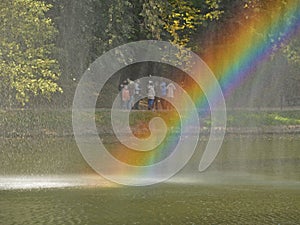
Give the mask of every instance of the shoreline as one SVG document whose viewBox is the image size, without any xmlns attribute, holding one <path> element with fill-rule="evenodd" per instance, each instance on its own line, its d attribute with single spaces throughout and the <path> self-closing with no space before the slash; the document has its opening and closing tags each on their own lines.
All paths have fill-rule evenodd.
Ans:
<svg viewBox="0 0 300 225">
<path fill-rule="evenodd" d="M 5 111 L 0 111 L 0 137 L 4 138 L 41 137 L 74 137 L 72 123 L 72 113 L 67 110 L 43 110 Z M 300 110 L 295 111 L 258 112 L 242 111 L 229 111 L 227 115 L 227 127 L 214 127 L 213 133 L 217 135 L 225 132 L 225 135 L 240 135 L 283 134 L 300 134 Z M 129 122 L 132 133 L 141 137 L 145 137 L 150 134 L 148 125 L 150 120 L 154 117 L 161 117 L 166 123 L 169 128 L 168 132 L 173 134 L 180 133 L 180 127 L 173 128 L 175 123 L 176 125 L 179 118 L 178 115 L 171 117 L 168 111 L 155 112 L 147 111 L 133 111 L 130 115 Z M 95 122 L 98 132 L 86 130 L 82 130 L 82 135 L 114 135 L 111 123 L 111 116 L 109 111 L 105 110 L 95 112 Z M 200 135 L 207 136 L 210 134 L 211 126 L 210 116 L 206 116 L 200 119 Z M 199 127 L 191 125 L 187 134 L 190 135 L 198 134 Z M 124 130 L 122 134 L 128 135 L 128 131 Z"/>
<path fill-rule="evenodd" d="M 218 127 L 214 129 L 215 134 L 218 135 L 218 132 L 223 132 L 225 128 L 225 135 L 249 135 L 253 136 L 258 135 L 296 135 L 300 134 L 300 125 L 279 125 L 277 126 L 272 126 L 250 127 L 225 127 L 227 128 Z M 73 131 L 68 131 L 58 132 L 51 130 L 43 129 L 41 130 L 35 130 L 32 132 L 20 133 L 16 131 L 6 132 L 0 132 L 0 138 L 26 138 L 33 137 L 31 138 L 38 137 L 55 137 L 59 138 L 68 137 L 74 137 Z M 99 129 L 97 133 L 82 133 L 82 136 L 93 136 L 95 135 L 114 136 L 113 130 L 106 130 L 108 129 L 103 130 Z M 200 135 L 209 136 L 210 132 L 210 127 L 201 127 L 200 130 Z M 132 128 L 133 133 L 141 132 L 140 130 Z M 124 132 L 118 134 L 127 136 L 130 133 Z M 172 133 L 176 133 L 180 134 L 180 131 L 171 131 Z M 194 135 L 195 133 L 191 131 L 188 135 Z"/>
</svg>

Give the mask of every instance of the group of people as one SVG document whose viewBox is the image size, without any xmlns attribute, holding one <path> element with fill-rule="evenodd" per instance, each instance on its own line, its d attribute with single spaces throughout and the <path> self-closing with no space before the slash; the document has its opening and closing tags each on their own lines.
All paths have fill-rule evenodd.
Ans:
<svg viewBox="0 0 300 225">
<path fill-rule="evenodd" d="M 148 103 L 147 110 L 167 110 L 171 109 L 171 103 L 175 96 L 176 87 L 171 81 L 167 84 L 165 80 L 157 81 L 153 81 L 149 79 L 148 83 L 143 85 L 144 86 L 142 89 L 142 84 L 138 78 L 135 82 L 129 79 L 127 79 L 120 84 L 119 89 L 121 93 L 121 108 L 124 110 L 129 110 L 133 109 L 138 110 L 140 109 L 140 100 L 143 99 L 143 96 L 147 96 Z"/>
</svg>

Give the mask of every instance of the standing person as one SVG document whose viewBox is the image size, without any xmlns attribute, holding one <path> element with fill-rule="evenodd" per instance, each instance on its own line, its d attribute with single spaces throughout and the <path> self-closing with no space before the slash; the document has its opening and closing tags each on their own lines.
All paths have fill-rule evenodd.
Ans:
<svg viewBox="0 0 300 225">
<path fill-rule="evenodd" d="M 167 95 L 167 86 L 165 81 L 162 81 L 160 84 L 160 97 L 161 107 L 163 110 L 166 109 L 166 101 L 165 99 Z"/>
<path fill-rule="evenodd" d="M 148 110 L 153 110 L 155 95 L 155 91 L 154 86 L 152 81 L 149 81 L 147 96 L 148 98 Z"/>
<path fill-rule="evenodd" d="M 160 97 L 156 96 L 155 95 L 154 102 L 154 106 L 155 110 L 158 110 L 158 106 L 160 103 Z M 160 82 L 156 81 L 155 80 L 154 87 L 155 94 L 158 94 L 159 92 L 159 83 Z"/>
<path fill-rule="evenodd" d="M 134 81 L 133 81 L 129 79 L 128 80 L 128 88 L 130 96 L 129 107 L 131 109 L 133 107 L 135 98 L 135 85 Z"/>
<path fill-rule="evenodd" d="M 128 87 L 126 84 L 122 90 L 122 100 L 123 104 L 122 109 L 127 110 L 125 109 L 130 109 L 129 105 L 130 99 L 130 94 L 128 88 Z"/>
<path fill-rule="evenodd" d="M 126 85 L 128 85 L 128 84 L 127 80 L 123 80 L 123 82 L 119 85 L 118 89 L 120 93 L 121 92 L 120 98 L 121 96 L 120 102 L 121 100 L 120 108 L 123 109 L 124 109 L 124 104 L 125 104 L 123 100 L 123 95 L 122 97 L 123 93 L 123 90 Z"/>
<path fill-rule="evenodd" d="M 135 103 L 133 108 L 137 110 L 139 109 L 139 105 L 141 94 L 140 80 L 138 79 L 135 83 L 135 95 L 136 103 Z"/>
<path fill-rule="evenodd" d="M 167 85 L 167 99 L 169 99 L 168 108 L 170 111 L 171 107 L 171 103 L 174 98 L 174 94 L 176 89 L 175 85 L 171 82 Z"/>
<path fill-rule="evenodd" d="M 120 108 L 122 109 L 124 104 L 123 101 L 122 92 L 124 87 L 123 83 L 120 83 L 118 89 L 120 93 L 121 91 L 120 100 Z"/>
</svg>

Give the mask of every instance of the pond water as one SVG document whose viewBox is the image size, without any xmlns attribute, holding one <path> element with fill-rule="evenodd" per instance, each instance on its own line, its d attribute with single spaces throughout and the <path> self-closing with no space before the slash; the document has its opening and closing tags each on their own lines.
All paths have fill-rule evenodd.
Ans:
<svg viewBox="0 0 300 225">
<path fill-rule="evenodd" d="M 137 188 L 130 187 L 104 188 L 95 187 L 75 188 L 39 189 L 18 191 L 14 190 L 1 192 L 0 211 L 1 224 L 299 224 L 300 219 L 299 210 L 299 189 L 294 188 L 248 185 L 189 185 L 161 184 L 149 187 Z"/>
<path fill-rule="evenodd" d="M 226 137 L 219 155 L 208 170 L 200 174 L 197 169 L 205 143 L 205 138 L 200 142 L 199 149 L 194 155 L 187 166 L 178 174 L 165 183 L 144 187 L 126 187 L 112 183 L 98 176 L 84 161 L 72 137 L 58 138 L 51 137 L 43 138 L 25 138 L 1 139 L 0 202 L 0 224 L 300 224 L 300 135 L 261 135 L 257 136 L 233 135 Z"/>
</svg>

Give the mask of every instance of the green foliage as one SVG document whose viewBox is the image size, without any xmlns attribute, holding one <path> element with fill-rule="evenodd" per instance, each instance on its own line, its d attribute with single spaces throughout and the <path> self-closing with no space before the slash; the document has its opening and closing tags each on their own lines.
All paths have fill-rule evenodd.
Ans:
<svg viewBox="0 0 300 225">
<path fill-rule="evenodd" d="M 196 30 L 199 25 L 202 25 L 204 21 L 211 20 L 219 19 L 220 15 L 224 12 L 219 8 L 218 0 L 206 0 L 201 7 L 205 6 L 210 10 L 206 12 L 202 12 L 201 8 L 195 7 L 191 1 L 170 0 L 170 12 L 165 15 L 165 24 L 164 28 L 165 28 L 172 38 L 171 42 L 177 45 L 182 46 L 186 46 L 190 40 L 190 36 L 194 30 Z"/>
<path fill-rule="evenodd" d="M 2 103 L 9 107 L 16 101 L 23 105 L 30 100 L 30 97 L 40 95 L 50 97 L 51 93 L 63 91 L 56 82 L 60 74 L 57 61 L 53 59 L 52 54 L 55 46 L 53 40 L 57 32 L 51 20 L 44 15 L 52 7 L 40 1 L 24 0 L 2 0 L 0 3 L 0 26 L 1 30 L 0 35 L 0 82 L 1 93 L 4 98 Z"/>
<path fill-rule="evenodd" d="M 63 111 L 55 110 L 14 110 L 12 111 L 0 111 L 0 137 L 15 137 L 38 136 L 66 136 L 73 135 L 71 112 L 67 110 Z M 245 129 L 253 127 L 262 128 L 260 127 L 279 126 L 292 126 L 290 129 L 293 131 L 293 126 L 298 126 L 300 125 L 300 111 L 294 110 L 296 111 L 259 111 L 228 111 L 227 124 L 227 128 L 243 128 Z M 130 113 L 129 122 L 130 126 L 136 131 L 149 130 L 148 123 L 154 117 L 161 117 L 171 129 L 176 125 L 179 120 L 179 115 L 168 111 L 155 112 L 147 111 L 134 111 Z M 110 110 L 103 110 L 95 112 L 95 121 L 99 133 L 102 134 L 112 133 Z M 203 118 L 201 122 L 202 127 L 211 127 L 211 122 L 209 118 Z M 83 119 L 87 118 L 83 114 Z M 176 130 L 171 131 L 176 133 Z"/>
<path fill-rule="evenodd" d="M 162 1 L 152 0 L 148 0 L 150 1 L 144 1 L 142 5 L 142 10 L 139 15 L 142 16 L 143 20 L 141 22 L 142 26 L 142 30 L 146 32 L 146 36 L 148 39 L 152 39 L 161 40 L 163 35 L 163 30 L 165 22 L 164 23 L 163 16 L 166 5 L 166 3 Z"/>
<path fill-rule="evenodd" d="M 17 104 L 24 104 L 37 95 L 50 97 L 52 93 L 63 91 L 57 84 L 60 74 L 59 66 L 62 74 L 60 82 L 64 90 L 64 97 L 70 104 L 79 78 L 88 67 L 90 63 L 105 52 L 119 45 L 138 40 L 151 39 L 170 41 L 174 45 L 192 49 L 201 54 L 211 46 L 221 47 L 225 40 L 232 40 L 233 44 L 237 38 L 235 30 L 250 24 L 246 21 L 259 21 L 263 18 L 272 18 L 282 12 L 282 23 L 290 23 L 292 18 L 285 15 L 287 4 L 296 1 L 290 0 L 173 0 L 162 1 L 156 0 L 83 0 L 79 1 L 59 0 L 1 0 L 0 5 L 0 94 L 2 99 L 0 104 L 7 106 Z M 299 78 L 299 62 L 300 48 L 299 35 L 291 41 L 280 47 L 289 62 L 289 72 L 293 75 L 285 77 L 293 87 L 293 90 L 298 90 Z M 150 64 L 140 72 L 130 73 L 130 69 L 121 76 L 134 78 L 142 74 L 155 72 L 159 71 Z M 277 42 L 272 34 L 264 35 L 254 27 L 244 28 L 250 32 L 256 32 L 256 39 Z M 178 61 L 189 61 L 189 55 L 183 51 L 177 55 Z M 286 91 L 293 95 L 299 92 L 293 91 L 288 87 Z M 169 75 L 175 71 L 169 69 L 163 73 Z M 59 51 L 55 52 L 58 63 L 54 58 L 54 48 Z M 128 60 L 120 54 L 119 60 Z M 59 102 L 63 102 L 61 98 L 57 98 Z M 119 82 L 118 78 L 113 82 Z M 119 85 L 114 83 L 112 87 Z"/>
<path fill-rule="evenodd" d="M 246 15 L 244 16 L 249 16 L 256 17 L 256 20 L 263 18 L 268 18 L 269 21 L 277 21 L 282 27 L 289 26 L 294 23 L 297 23 L 297 11 L 299 15 L 300 4 L 292 0 L 278 0 L 274 1 L 270 0 L 245 0 L 244 7 Z M 270 30 L 263 38 L 267 41 L 273 44 L 274 51 L 281 49 L 290 63 L 295 64 L 300 64 L 300 49 L 299 34 L 294 38 L 289 38 L 285 41 L 286 38 L 284 33 L 276 29 Z M 280 16 L 280 20 L 278 22 L 277 17 Z M 254 30 L 256 28 L 251 28 Z M 264 22 L 262 19 L 262 23 Z M 273 6 L 276 5 L 276 7 Z"/>
<path fill-rule="evenodd" d="M 262 112 L 258 112 L 252 111 L 254 112 L 244 111 L 229 111 L 228 113 L 227 122 L 227 126 L 230 127 L 253 127 L 272 126 L 295 125 L 300 125 L 299 115 L 299 111 L 284 111 L 268 112 L 260 111 Z"/>
<path fill-rule="evenodd" d="M 143 9 L 140 14 L 144 19 L 143 23 L 143 27 L 150 32 L 152 38 L 158 39 L 162 39 L 166 38 L 172 43 L 181 46 L 186 46 L 190 41 L 190 35 L 205 21 L 218 19 L 223 12 L 220 8 L 217 0 L 207 0 L 200 5 L 202 6 L 196 7 L 194 6 L 192 1 L 174 0 L 163 1 L 153 0 L 144 0 L 143 3 Z M 206 12 L 202 11 L 201 7 L 205 7 L 207 8 Z"/>
<path fill-rule="evenodd" d="M 112 0 L 109 5 L 106 19 L 107 21 L 107 26 L 104 31 L 104 36 L 105 34 L 104 41 L 104 48 L 106 51 L 111 49 L 111 47 L 115 47 L 121 44 L 123 44 L 129 41 L 132 37 L 134 32 L 132 16 L 131 14 L 133 6 L 129 1 L 125 0 Z"/>
<path fill-rule="evenodd" d="M 202 26 L 204 22 L 218 19 L 223 12 L 220 8 L 217 0 L 207 0 L 196 6 L 192 1 L 174 0 L 163 1 L 153 0 L 144 0 L 142 6 L 142 11 L 140 14 L 143 19 L 142 24 L 143 32 L 147 33 L 147 38 L 150 39 L 165 40 L 180 48 L 180 52 L 176 56 L 178 60 L 176 60 L 175 64 L 185 62 L 185 66 L 188 71 L 191 67 L 190 53 L 179 47 L 183 47 L 187 48 L 193 45 L 191 42 L 191 35 Z"/>
<path fill-rule="evenodd" d="M 288 60 L 290 62 L 288 63 L 294 64 L 300 66 L 300 45 L 299 36 L 298 36 L 288 44 L 283 47 L 283 52 Z"/>
</svg>

